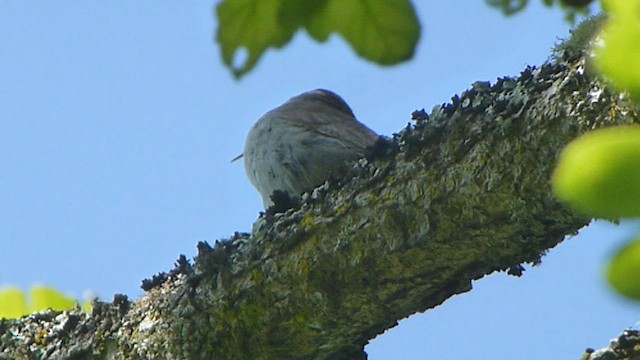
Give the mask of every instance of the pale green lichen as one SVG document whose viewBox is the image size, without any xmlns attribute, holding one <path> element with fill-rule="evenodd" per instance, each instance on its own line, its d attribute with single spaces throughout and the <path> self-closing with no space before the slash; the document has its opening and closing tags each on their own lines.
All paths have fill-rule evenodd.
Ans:
<svg viewBox="0 0 640 360">
<path fill-rule="evenodd" d="M 358 175 L 341 188 L 328 188 L 326 194 L 284 214 L 261 217 L 254 225 L 253 234 L 236 245 L 199 255 L 193 275 L 172 279 L 149 293 L 126 311 L 111 305 L 93 312 L 102 319 L 80 318 L 72 331 L 89 328 L 94 341 L 82 350 L 123 360 L 150 357 L 172 359 L 226 358 L 243 359 L 335 359 L 360 357 L 367 341 L 395 324 L 397 320 L 435 306 L 453 295 L 470 290 L 472 281 L 497 270 L 516 269 L 524 262 L 537 263 L 544 252 L 590 221 L 572 213 L 554 198 L 547 181 L 561 147 L 580 134 L 594 127 L 640 122 L 637 112 L 598 79 L 581 72 L 586 60 L 570 53 L 555 63 L 525 69 L 519 77 L 477 86 L 417 121 L 416 126 L 396 135 L 398 154 L 361 164 Z M 25 351 L 9 333 L 31 335 L 29 321 L 0 322 L 0 349 L 18 358 Z M 159 322 L 144 334 L 134 331 L 151 312 Z M 585 101 L 596 90 L 600 92 L 597 102 Z"/>
</svg>

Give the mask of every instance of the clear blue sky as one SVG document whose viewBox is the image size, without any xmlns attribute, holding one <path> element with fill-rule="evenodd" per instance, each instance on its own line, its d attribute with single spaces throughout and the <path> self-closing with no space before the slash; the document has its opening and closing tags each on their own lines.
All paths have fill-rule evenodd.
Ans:
<svg viewBox="0 0 640 360">
<path fill-rule="evenodd" d="M 141 279 L 171 268 L 179 253 L 194 257 L 196 242 L 228 237 L 235 231 L 249 231 L 261 208 L 261 200 L 244 175 L 242 164 L 228 162 L 242 151 L 244 138 L 250 126 L 260 115 L 298 93 L 320 87 L 334 90 L 345 98 L 361 121 L 386 136 L 405 126 L 413 109 L 431 108 L 467 88 L 474 81 L 518 74 L 527 64 L 538 65 L 546 59 L 554 43 L 569 33 L 561 12 L 541 7 L 535 0 L 523 14 L 508 19 L 480 2 L 416 1 L 424 32 L 415 59 L 395 68 L 384 68 L 359 60 L 339 37 L 318 45 L 301 32 L 286 49 L 269 52 L 252 74 L 237 83 L 221 65 L 219 51 L 212 41 L 216 25 L 211 2 L 148 1 L 54 2 L 8 0 L 0 2 L 0 242 L 0 284 L 11 284 L 26 289 L 36 283 L 46 283 L 78 298 L 89 289 L 108 301 L 115 292 L 137 298 Z M 476 282 L 472 292 L 452 298 L 434 310 L 410 318 L 376 339 L 367 348 L 371 359 L 558 359 L 577 358 L 586 346 L 605 346 L 610 338 L 637 322 L 639 307 L 616 298 L 602 281 L 601 270 L 606 260 L 637 226 L 599 223 L 551 251 L 539 267 L 529 269 L 521 279 L 498 273 Z"/>
</svg>

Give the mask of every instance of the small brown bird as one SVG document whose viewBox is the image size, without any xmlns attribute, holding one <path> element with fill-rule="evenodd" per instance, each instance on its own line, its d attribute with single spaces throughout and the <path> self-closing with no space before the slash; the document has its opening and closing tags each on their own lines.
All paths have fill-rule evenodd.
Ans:
<svg viewBox="0 0 640 360">
<path fill-rule="evenodd" d="M 351 109 L 341 97 L 328 90 L 318 89 L 294 97 L 261 117 L 251 129 L 246 140 L 243 154 L 245 170 L 251 182 L 261 194 L 265 208 L 274 205 L 271 196 L 277 190 L 284 192 L 292 199 L 297 199 L 301 194 L 312 190 L 326 181 L 330 175 L 337 176 L 343 175 L 347 161 L 364 157 L 369 149 L 375 145 L 379 138 L 377 134 L 356 119 Z"/>
</svg>

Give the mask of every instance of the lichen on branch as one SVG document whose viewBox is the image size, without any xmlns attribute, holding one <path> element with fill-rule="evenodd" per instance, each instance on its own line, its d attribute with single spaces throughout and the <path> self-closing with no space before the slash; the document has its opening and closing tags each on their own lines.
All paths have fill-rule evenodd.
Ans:
<svg viewBox="0 0 640 360">
<path fill-rule="evenodd" d="M 59 359 L 90 355 L 100 359 L 204 359 L 223 358 L 246 359 L 355 359 L 367 357 L 363 350 L 368 341 L 409 315 L 430 309 L 454 295 L 471 289 L 472 281 L 498 270 L 520 275 L 523 263 L 538 263 L 544 253 L 588 223 L 589 219 L 576 215 L 558 201 L 551 192 L 549 178 L 560 150 L 573 139 L 592 128 L 639 122 L 638 114 L 631 103 L 588 70 L 588 53 L 567 48 L 540 67 L 526 67 L 519 76 L 499 78 L 495 83 L 478 82 L 447 104 L 414 113 L 415 123 L 398 132 L 377 158 L 356 162 L 352 169 L 352 178 L 328 182 L 307 196 L 299 208 L 258 218 L 250 235 L 240 233 L 211 247 L 202 243 L 193 265 L 180 261 L 177 270 L 152 282 L 146 295 L 133 303 L 121 298 L 113 304 L 98 303 L 91 314 L 75 311 L 0 322 L 0 358 Z"/>
</svg>

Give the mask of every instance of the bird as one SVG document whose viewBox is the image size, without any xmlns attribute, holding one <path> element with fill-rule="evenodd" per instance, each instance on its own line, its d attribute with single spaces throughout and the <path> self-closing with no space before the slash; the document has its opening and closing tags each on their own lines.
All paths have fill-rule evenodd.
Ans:
<svg viewBox="0 0 640 360">
<path fill-rule="evenodd" d="M 357 120 L 349 105 L 338 95 L 331 91 L 323 89 L 315 89 L 293 97 L 281 105 L 265 113 L 251 128 L 246 139 L 243 153 L 234 160 L 243 157 L 245 170 L 251 183 L 261 194 L 265 210 L 274 205 L 273 199 L 280 193 L 295 201 L 305 192 L 309 192 L 333 176 L 339 178 L 346 174 L 346 162 L 362 158 L 374 147 L 381 137 L 365 125 Z"/>
</svg>

